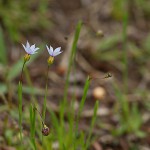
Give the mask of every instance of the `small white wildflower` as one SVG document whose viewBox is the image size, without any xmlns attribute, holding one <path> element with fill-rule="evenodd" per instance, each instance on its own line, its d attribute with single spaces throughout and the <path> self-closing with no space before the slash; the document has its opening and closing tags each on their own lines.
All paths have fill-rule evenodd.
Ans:
<svg viewBox="0 0 150 150">
<path fill-rule="evenodd" d="M 35 44 L 30 46 L 29 42 L 27 40 L 26 46 L 22 44 L 24 49 L 25 49 L 26 53 L 30 55 L 37 53 L 37 50 L 40 48 L 37 47 L 36 49 Z"/>
<path fill-rule="evenodd" d="M 61 50 L 61 47 L 59 47 L 54 50 L 53 51 L 53 47 L 50 46 L 50 48 L 46 45 L 48 51 L 50 55 L 50 56 L 54 57 L 60 54 L 61 53 L 63 52 L 59 50 Z"/>
<path fill-rule="evenodd" d="M 50 65 L 53 63 L 54 59 L 54 57 L 60 54 L 61 52 L 62 54 L 61 47 L 59 47 L 54 50 L 53 51 L 53 47 L 50 46 L 49 48 L 46 44 L 46 47 L 50 56 L 47 61 L 49 66 Z"/>
</svg>

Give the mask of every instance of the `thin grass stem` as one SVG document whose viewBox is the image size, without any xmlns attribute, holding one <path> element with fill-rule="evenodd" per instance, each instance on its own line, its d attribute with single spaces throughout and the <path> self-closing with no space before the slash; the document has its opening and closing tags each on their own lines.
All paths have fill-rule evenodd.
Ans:
<svg viewBox="0 0 150 150">
<path fill-rule="evenodd" d="M 30 108 L 30 132 L 31 130 L 30 135 L 30 139 L 33 146 L 33 150 L 36 150 L 37 149 L 35 139 L 35 123 L 36 115 L 35 111 L 34 106 L 31 105 Z"/>
<path fill-rule="evenodd" d="M 67 72 L 65 85 L 64 89 L 64 93 L 63 100 L 60 107 L 61 107 L 60 110 L 60 121 L 62 127 L 63 125 L 64 119 L 65 107 L 66 109 L 65 105 L 66 107 L 67 96 L 69 84 L 69 79 L 71 71 L 71 69 L 76 53 L 77 48 L 77 44 L 79 37 L 82 24 L 82 23 L 83 22 L 79 21 L 76 27 L 74 38 L 71 50 L 71 56 L 69 58 L 68 68 Z"/>
<path fill-rule="evenodd" d="M 94 112 L 91 123 L 90 127 L 89 132 L 86 143 L 85 144 L 85 150 L 87 150 L 90 144 L 90 140 L 91 140 L 92 133 L 95 123 L 97 115 L 98 105 L 99 107 L 99 101 L 96 101 L 94 108 Z"/>
</svg>

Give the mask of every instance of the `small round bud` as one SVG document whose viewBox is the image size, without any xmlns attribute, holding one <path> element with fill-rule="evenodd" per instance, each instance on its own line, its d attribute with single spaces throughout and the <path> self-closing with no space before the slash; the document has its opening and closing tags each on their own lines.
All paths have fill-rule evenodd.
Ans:
<svg viewBox="0 0 150 150">
<path fill-rule="evenodd" d="M 24 61 L 29 61 L 30 57 L 29 53 L 28 55 L 27 53 L 24 57 Z"/>
<path fill-rule="evenodd" d="M 50 56 L 47 61 L 48 62 L 48 66 L 49 65 L 53 64 L 54 60 L 54 57 L 52 56 Z"/>
<path fill-rule="evenodd" d="M 42 133 L 44 136 L 48 136 L 50 132 L 50 129 L 44 124 L 43 128 L 42 129 Z"/>
</svg>

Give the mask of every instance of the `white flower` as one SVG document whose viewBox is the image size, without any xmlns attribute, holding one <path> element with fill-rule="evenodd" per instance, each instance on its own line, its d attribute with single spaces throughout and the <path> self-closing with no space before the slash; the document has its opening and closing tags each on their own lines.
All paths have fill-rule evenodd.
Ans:
<svg viewBox="0 0 150 150">
<path fill-rule="evenodd" d="M 30 55 L 37 53 L 37 50 L 40 48 L 37 47 L 36 49 L 35 44 L 30 46 L 29 42 L 27 41 L 26 45 L 25 47 L 22 43 L 24 50 L 25 48 L 26 53 Z"/>
<path fill-rule="evenodd" d="M 50 46 L 50 48 L 46 45 L 48 51 L 50 55 L 50 56 L 54 57 L 60 54 L 61 53 L 63 52 L 59 50 L 61 50 L 61 47 L 59 47 L 54 50 L 53 51 L 53 47 Z"/>
</svg>

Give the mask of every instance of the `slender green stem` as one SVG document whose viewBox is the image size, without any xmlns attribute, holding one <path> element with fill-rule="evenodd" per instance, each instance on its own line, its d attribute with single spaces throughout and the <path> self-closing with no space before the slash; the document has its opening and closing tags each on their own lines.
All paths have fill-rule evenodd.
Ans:
<svg viewBox="0 0 150 150">
<path fill-rule="evenodd" d="M 123 24 L 123 34 L 122 32 L 123 40 L 123 49 L 124 51 L 123 56 L 124 54 L 123 60 L 124 66 L 123 75 L 124 89 L 125 93 L 127 92 L 128 88 L 128 60 L 127 45 L 127 34 L 128 20 L 127 4 L 127 3 L 128 2 L 124 2 L 124 5 L 125 9 L 124 7 L 125 11 L 124 9 Z"/>
<path fill-rule="evenodd" d="M 26 61 L 24 61 L 21 72 L 20 81 L 21 83 L 23 79 L 23 72 Z"/>
<path fill-rule="evenodd" d="M 43 115 L 43 122 L 42 123 L 44 123 L 46 112 L 47 98 L 48 84 L 48 77 L 49 69 L 50 65 L 48 64 L 47 72 L 46 76 L 46 80 L 45 91 L 44 101 L 43 106 L 43 112 L 42 117 Z M 42 135 L 42 145 L 43 143 L 43 133 Z M 43 125 L 44 125 L 45 124 L 43 124 Z"/>
<path fill-rule="evenodd" d="M 47 97 L 48 85 L 48 77 L 49 69 L 50 65 L 48 65 L 46 77 L 46 81 L 45 90 L 44 102 L 43 107 L 43 120 L 45 120 L 46 108 L 47 101 Z"/>
<path fill-rule="evenodd" d="M 23 72 L 25 65 L 26 61 L 24 61 L 21 72 L 20 80 L 18 86 L 18 97 L 19 105 L 18 103 L 19 117 L 19 122 L 20 134 L 21 146 L 23 146 L 23 138 L 22 131 L 23 133 L 22 126 L 22 117 L 23 119 L 22 112 L 22 86 Z"/>
<path fill-rule="evenodd" d="M 41 114 L 38 109 L 34 106 L 34 108 L 38 113 L 41 119 L 43 127 L 45 124 Z"/>
</svg>

